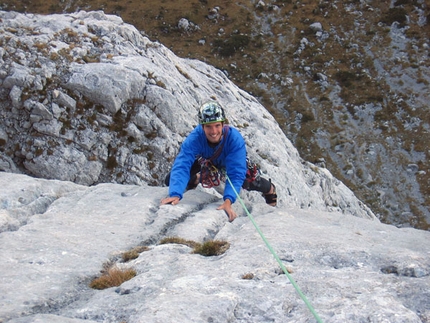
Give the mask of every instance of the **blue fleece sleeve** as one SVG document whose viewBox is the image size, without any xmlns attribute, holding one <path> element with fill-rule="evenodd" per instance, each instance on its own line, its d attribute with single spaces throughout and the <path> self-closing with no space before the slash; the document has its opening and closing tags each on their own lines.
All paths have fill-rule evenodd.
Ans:
<svg viewBox="0 0 430 323">
<path fill-rule="evenodd" d="M 228 140 L 224 148 L 225 152 L 225 166 L 227 174 L 237 193 L 239 193 L 242 186 L 246 178 L 246 173 L 247 169 L 246 162 L 246 147 L 245 142 L 238 130 L 234 128 L 230 128 L 229 133 Z M 227 180 L 223 196 L 224 200 L 230 199 L 233 204 L 236 200 L 236 194 L 228 180 Z"/>
<path fill-rule="evenodd" d="M 190 134 L 184 141 L 181 146 L 180 151 L 175 160 L 171 171 L 169 187 L 169 196 L 172 197 L 176 196 L 182 199 L 185 190 L 190 179 L 190 171 L 191 167 L 194 162 L 199 150 L 200 144 L 199 139 L 199 135 L 194 129 Z"/>
</svg>

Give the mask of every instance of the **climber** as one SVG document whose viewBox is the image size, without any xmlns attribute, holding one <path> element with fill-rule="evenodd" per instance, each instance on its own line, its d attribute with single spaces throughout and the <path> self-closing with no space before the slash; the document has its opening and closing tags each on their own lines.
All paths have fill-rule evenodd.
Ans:
<svg viewBox="0 0 430 323">
<path fill-rule="evenodd" d="M 227 122 L 224 110 L 217 101 L 211 100 L 201 106 L 198 113 L 199 124 L 188 136 L 182 144 L 180 151 L 175 160 L 171 172 L 166 176 L 165 183 L 169 188 L 169 196 L 161 200 L 161 205 L 166 204 L 177 205 L 182 198 L 185 191 L 196 188 L 199 183 L 206 188 L 218 186 L 226 174 L 231 179 L 225 185 L 223 196 L 224 203 L 216 209 L 224 210 L 228 216 L 231 223 L 237 216 L 231 205 L 236 201 L 236 194 L 231 186 L 230 182 L 238 193 L 241 187 L 246 190 L 260 191 L 264 197 L 268 205 L 276 206 L 277 200 L 276 187 L 271 181 L 262 177 L 257 167 L 247 157 L 245 142 L 238 130 L 226 124 Z"/>
</svg>

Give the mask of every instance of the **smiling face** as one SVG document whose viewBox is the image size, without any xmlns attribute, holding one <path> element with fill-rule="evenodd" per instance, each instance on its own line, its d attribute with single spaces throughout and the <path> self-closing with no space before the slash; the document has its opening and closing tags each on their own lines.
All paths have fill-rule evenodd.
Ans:
<svg viewBox="0 0 430 323">
<path fill-rule="evenodd" d="M 219 143 L 221 140 L 223 127 L 223 123 L 221 122 L 213 122 L 215 123 L 211 123 L 202 125 L 204 131 L 207 139 L 210 143 L 215 144 Z"/>
</svg>

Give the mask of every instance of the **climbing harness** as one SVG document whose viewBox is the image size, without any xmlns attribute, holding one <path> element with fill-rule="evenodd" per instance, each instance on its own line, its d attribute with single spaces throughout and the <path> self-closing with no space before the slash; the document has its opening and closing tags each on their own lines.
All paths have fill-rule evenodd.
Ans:
<svg viewBox="0 0 430 323">
<path fill-rule="evenodd" d="M 314 316 L 318 323 L 322 323 L 321 319 L 318 315 L 315 310 L 292 277 L 291 276 L 279 257 L 274 250 L 265 237 L 252 216 L 246 207 L 243 201 L 234 187 L 229 177 L 226 175 L 227 179 L 234 191 L 240 203 L 253 224 L 257 231 L 268 248 L 293 286 L 308 308 Z"/>
<path fill-rule="evenodd" d="M 198 159 L 199 164 L 201 165 L 200 180 L 202 187 L 209 188 L 220 185 L 221 181 L 225 180 L 224 176 L 224 172 L 219 170 L 213 165 L 213 161 L 217 159 L 221 154 L 223 147 L 229 131 L 229 126 L 224 124 L 223 131 L 223 136 L 224 136 L 223 140 L 214 153 L 210 158 L 206 158 L 200 157 Z"/>
<path fill-rule="evenodd" d="M 213 165 L 210 159 L 205 159 L 201 157 L 198 160 L 201 166 L 200 176 L 200 180 L 202 187 L 206 188 L 210 188 L 215 186 L 219 186 L 221 181 L 221 174 L 219 170 Z"/>
</svg>

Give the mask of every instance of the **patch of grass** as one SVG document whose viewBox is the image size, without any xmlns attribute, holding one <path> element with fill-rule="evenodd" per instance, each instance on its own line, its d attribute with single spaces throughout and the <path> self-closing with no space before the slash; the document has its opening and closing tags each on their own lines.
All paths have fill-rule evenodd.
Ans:
<svg viewBox="0 0 430 323">
<path fill-rule="evenodd" d="M 182 68 L 181 68 L 177 65 L 175 65 L 175 66 L 179 73 L 183 75 L 186 79 L 191 80 L 191 78 L 186 71 L 182 70 Z"/>
<path fill-rule="evenodd" d="M 336 73 L 335 73 L 334 77 L 337 82 L 342 86 L 345 87 L 349 87 L 355 82 L 360 80 L 360 77 L 355 73 L 348 71 L 340 71 Z"/>
<path fill-rule="evenodd" d="M 42 148 L 37 148 L 35 152 L 35 156 L 37 157 L 42 155 L 44 151 Z"/>
<path fill-rule="evenodd" d="M 169 244 L 171 243 L 176 244 L 180 244 L 188 246 L 192 248 L 194 248 L 200 243 L 191 240 L 187 240 L 182 238 L 176 237 L 165 237 L 167 238 L 163 238 L 159 243 L 160 245 L 165 244 Z"/>
<path fill-rule="evenodd" d="M 212 241 L 207 241 L 200 245 L 194 248 L 193 253 L 195 254 L 199 254 L 205 256 L 216 256 L 220 255 L 224 253 L 229 249 L 230 245 L 229 243 L 225 241 L 211 240 Z"/>
<path fill-rule="evenodd" d="M 124 116 L 121 110 L 120 110 L 112 117 L 113 121 L 109 128 L 110 131 L 114 131 L 121 135 L 127 134 L 126 133 L 125 129 L 124 131 L 125 126 L 128 121 L 128 117 L 124 118 Z"/>
<path fill-rule="evenodd" d="M 112 155 L 108 157 L 106 166 L 108 170 L 109 169 L 112 170 L 118 166 L 118 163 L 115 156 L 113 155 Z"/>
<path fill-rule="evenodd" d="M 254 274 L 252 273 L 247 273 L 243 275 L 242 276 L 241 278 L 245 280 L 252 280 L 254 278 Z"/>
<path fill-rule="evenodd" d="M 133 269 L 128 268 L 126 269 L 121 269 L 115 266 L 113 266 L 101 272 L 103 273 L 100 277 L 94 279 L 89 285 L 90 288 L 101 290 L 106 289 L 111 287 L 120 286 L 124 282 L 129 280 L 136 276 L 137 272 Z"/>
<path fill-rule="evenodd" d="M 158 244 L 167 244 L 169 243 L 182 244 L 193 248 L 192 254 L 199 254 L 205 256 L 216 256 L 220 255 L 224 253 L 229 249 L 230 245 L 227 241 L 214 240 L 210 240 L 203 243 L 202 244 L 191 240 L 187 240 L 182 238 L 176 237 L 168 237 L 161 240 Z"/>
<path fill-rule="evenodd" d="M 125 262 L 127 262 L 135 259 L 138 258 L 141 253 L 149 250 L 149 247 L 145 246 L 138 246 L 134 248 L 123 253 L 122 256 L 122 260 Z"/>
<path fill-rule="evenodd" d="M 249 45 L 250 39 L 250 37 L 246 35 L 239 34 L 237 35 L 233 35 L 228 38 L 229 39 L 223 40 L 219 38 L 214 40 L 214 47 L 219 54 L 224 57 L 228 57 L 232 56 L 238 51 Z"/>
<path fill-rule="evenodd" d="M 73 57 L 70 53 L 70 50 L 65 48 L 63 48 L 58 51 L 58 59 L 64 58 L 65 59 L 69 62 L 71 62 L 73 61 Z"/>
<path fill-rule="evenodd" d="M 302 113 L 302 120 L 301 118 L 302 123 L 311 122 L 309 121 L 314 121 L 315 119 L 313 114 L 311 113 L 313 112 L 310 112 L 306 111 Z"/>
<path fill-rule="evenodd" d="M 84 62 L 89 63 L 96 63 L 100 62 L 100 57 L 98 56 L 89 56 L 87 55 L 82 58 Z"/>
<path fill-rule="evenodd" d="M 384 24 L 390 25 L 395 22 L 399 22 L 400 27 L 404 27 L 407 21 L 407 13 L 405 9 L 404 8 L 394 7 L 395 8 L 390 8 L 384 15 L 381 20 L 381 22 L 386 23 Z"/>
<path fill-rule="evenodd" d="M 411 4 L 415 2 L 415 0 L 397 0 L 394 2 L 394 6 L 398 6 L 403 5 Z"/>
<path fill-rule="evenodd" d="M 162 81 L 158 80 L 156 81 L 156 85 L 164 89 L 166 89 L 166 86 Z"/>
<path fill-rule="evenodd" d="M 48 49 L 48 45 L 46 43 L 40 42 L 35 42 L 33 46 L 39 51 L 44 52 Z"/>
</svg>

